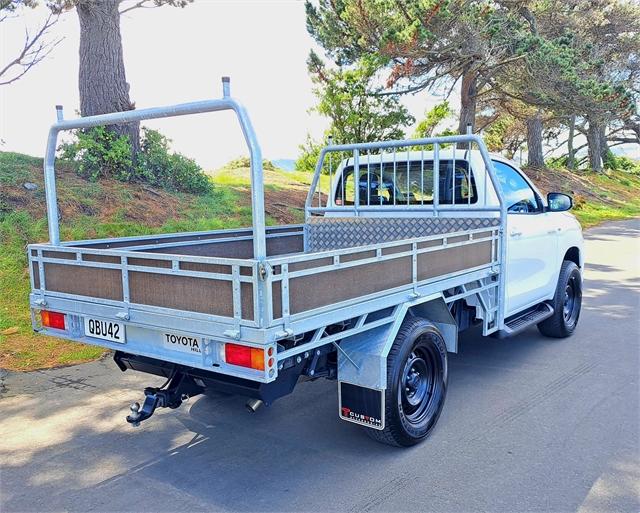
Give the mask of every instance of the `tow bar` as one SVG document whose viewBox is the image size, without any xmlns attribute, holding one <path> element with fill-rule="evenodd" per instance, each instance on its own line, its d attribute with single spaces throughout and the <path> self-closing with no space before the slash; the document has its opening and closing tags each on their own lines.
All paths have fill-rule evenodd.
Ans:
<svg viewBox="0 0 640 513">
<path fill-rule="evenodd" d="M 148 387 L 144 389 L 145 399 L 142 408 L 138 402 L 132 403 L 130 407 L 131 412 L 126 418 L 127 422 L 131 424 L 135 427 L 139 426 L 142 421 L 146 420 L 152 416 L 157 408 L 162 408 L 167 407 L 173 409 L 178 408 L 182 402 L 203 392 L 203 388 L 194 382 L 191 377 L 181 372 L 176 372 L 169 380 L 166 384 L 167 388 L 161 387 Z"/>
</svg>

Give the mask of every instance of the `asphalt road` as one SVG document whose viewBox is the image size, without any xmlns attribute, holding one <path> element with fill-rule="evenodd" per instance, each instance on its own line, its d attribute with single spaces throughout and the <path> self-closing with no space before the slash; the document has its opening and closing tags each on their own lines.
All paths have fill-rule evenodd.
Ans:
<svg viewBox="0 0 640 513">
<path fill-rule="evenodd" d="M 234 397 L 200 398 L 176 411 L 161 411 L 136 430 L 123 422 L 130 402 L 141 398 L 142 388 L 155 380 L 129 372 L 122 374 L 110 360 L 48 371 L 5 375 L 0 395 L 0 512 L 31 511 L 319 511 L 381 511 L 519 512 L 523 511 L 640 512 L 640 369 L 640 221 L 611 223 L 587 232 L 587 266 L 583 312 L 576 334 L 568 340 L 544 339 L 534 328 L 511 340 L 483 339 L 474 332 L 463 337 L 460 354 L 450 356 L 450 388 L 443 415 L 428 442 L 407 450 L 375 444 L 354 425 L 338 420 L 335 382 L 302 383 L 292 395 L 253 415 L 244 411 L 242 399 Z"/>
</svg>

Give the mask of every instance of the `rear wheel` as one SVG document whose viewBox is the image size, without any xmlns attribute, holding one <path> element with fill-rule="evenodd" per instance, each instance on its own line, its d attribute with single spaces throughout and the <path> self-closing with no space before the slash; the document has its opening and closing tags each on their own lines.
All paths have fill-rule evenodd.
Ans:
<svg viewBox="0 0 640 513">
<path fill-rule="evenodd" d="M 365 428 L 370 436 L 377 441 L 396 446 L 413 446 L 428 436 L 435 426 L 443 407 L 446 395 L 448 373 L 447 368 L 447 353 L 444 339 L 436 327 L 423 319 L 409 316 L 404 322 L 397 335 L 387 359 L 387 387 L 385 391 L 385 430 Z"/>
<path fill-rule="evenodd" d="M 545 336 L 557 338 L 564 338 L 570 336 L 574 331 L 577 325 L 581 310 L 582 294 L 582 281 L 579 267 L 573 261 L 564 261 L 562 265 L 556 290 L 552 303 L 554 310 L 554 314 L 550 317 L 538 324 L 539 331 Z"/>
</svg>

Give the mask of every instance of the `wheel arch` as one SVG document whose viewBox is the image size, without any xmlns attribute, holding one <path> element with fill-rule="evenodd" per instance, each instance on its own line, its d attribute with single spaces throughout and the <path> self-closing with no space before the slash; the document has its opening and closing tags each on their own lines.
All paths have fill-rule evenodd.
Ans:
<svg viewBox="0 0 640 513">
<path fill-rule="evenodd" d="M 563 261 L 571 261 L 575 263 L 579 268 L 582 268 L 582 255 L 580 250 L 577 246 L 573 246 L 568 248 L 563 257 Z"/>
<path fill-rule="evenodd" d="M 392 345 L 406 317 L 410 315 L 423 319 L 433 324 L 443 336 L 448 352 L 457 352 L 458 334 L 458 327 L 447 307 L 446 303 L 441 293 L 415 298 L 399 306 L 397 310 L 395 319 L 392 323 L 374 328 L 370 330 L 356 334 L 341 341 L 338 353 L 338 380 L 369 388 L 382 389 L 386 388 L 387 358 Z"/>
<path fill-rule="evenodd" d="M 439 297 L 430 301 L 418 304 L 409 308 L 408 313 L 412 315 L 423 319 L 435 325 L 441 333 L 444 339 L 448 352 L 457 353 L 458 347 L 458 326 L 447 305 L 442 297 Z"/>
</svg>

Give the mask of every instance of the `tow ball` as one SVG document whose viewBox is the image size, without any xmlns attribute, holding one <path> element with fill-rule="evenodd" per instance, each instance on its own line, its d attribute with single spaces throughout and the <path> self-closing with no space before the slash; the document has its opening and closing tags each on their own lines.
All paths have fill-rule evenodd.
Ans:
<svg viewBox="0 0 640 513">
<path fill-rule="evenodd" d="M 197 385 L 191 377 L 181 372 L 176 372 L 169 380 L 166 384 L 167 388 L 161 387 L 148 387 L 144 389 L 145 399 L 142 408 L 138 402 L 132 403 L 130 407 L 130 413 L 126 418 L 127 422 L 131 424 L 135 427 L 139 426 L 142 421 L 146 420 L 152 416 L 157 408 L 162 408 L 166 407 L 174 409 L 178 407 L 189 398 L 198 395 L 203 392 L 203 387 Z"/>
</svg>

